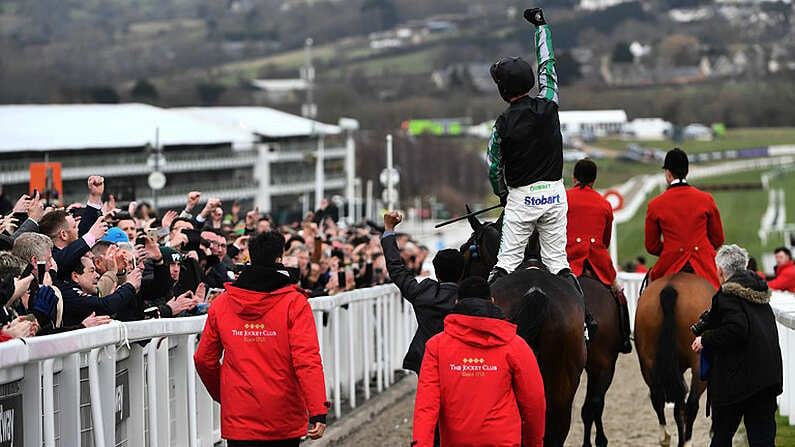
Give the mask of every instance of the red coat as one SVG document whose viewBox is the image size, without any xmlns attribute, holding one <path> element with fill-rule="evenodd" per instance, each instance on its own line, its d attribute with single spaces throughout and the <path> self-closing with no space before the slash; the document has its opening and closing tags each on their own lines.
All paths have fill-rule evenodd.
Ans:
<svg viewBox="0 0 795 447">
<path fill-rule="evenodd" d="M 775 268 L 776 278 L 768 282 L 769 289 L 785 291 L 795 292 L 795 264 L 790 260 L 788 263 Z"/>
<path fill-rule="evenodd" d="M 457 314 L 451 314 L 445 318 L 444 331 L 428 340 L 421 368 L 415 406 L 413 434 L 418 447 L 433 447 L 434 429 L 439 421 L 441 446 L 467 447 L 471 446 L 520 447 L 524 438 L 524 446 L 541 447 L 543 443 L 545 416 L 545 406 L 543 382 L 534 354 L 525 341 L 516 334 L 516 326 L 503 320 Z"/>
<path fill-rule="evenodd" d="M 720 286 L 715 261 L 716 249 L 724 243 L 724 236 L 720 214 L 712 196 L 686 184 L 672 186 L 649 203 L 645 223 L 645 247 L 650 254 L 659 256 L 659 261 L 651 268 L 650 277 L 652 281 L 664 276 L 679 272 L 689 261 L 696 274 L 710 281 L 717 290 Z"/>
<path fill-rule="evenodd" d="M 227 285 L 227 291 L 215 299 L 209 309 L 208 316 L 194 360 L 197 371 L 213 399 L 221 403 L 221 430 L 223 438 L 238 440 L 280 440 L 306 436 L 309 416 L 327 415 L 324 377 L 313 315 L 304 293 L 294 286 L 290 285 L 271 292 L 257 292 Z M 223 353 L 223 363 L 218 363 Z"/>
<path fill-rule="evenodd" d="M 610 244 L 613 218 L 612 206 L 601 194 L 586 186 L 585 188 L 575 187 L 567 191 L 568 210 L 567 219 L 567 245 L 566 250 L 570 267 L 573 273 L 578 276 L 582 274 L 585 261 L 589 262 L 600 281 L 609 286 L 615 282 L 616 272 L 608 248 Z"/>
</svg>

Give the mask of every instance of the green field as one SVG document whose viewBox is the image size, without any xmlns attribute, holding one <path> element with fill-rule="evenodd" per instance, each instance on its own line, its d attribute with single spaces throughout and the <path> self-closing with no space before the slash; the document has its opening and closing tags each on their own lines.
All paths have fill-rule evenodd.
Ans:
<svg viewBox="0 0 795 447">
<path fill-rule="evenodd" d="M 601 138 L 593 146 L 612 150 L 624 151 L 628 144 L 638 144 L 642 146 L 667 150 L 675 146 L 679 146 L 688 153 L 695 153 L 763 147 L 772 145 L 795 144 L 795 128 L 748 128 L 746 129 L 735 129 L 727 130 L 726 135 L 711 141 L 686 141 L 678 144 L 671 141 L 629 141 L 616 138 Z"/>
<path fill-rule="evenodd" d="M 788 418 L 783 417 L 777 412 L 776 416 L 777 424 L 777 433 L 775 445 L 781 447 L 787 446 L 791 447 L 795 446 L 795 426 L 790 426 L 788 423 Z"/>
</svg>

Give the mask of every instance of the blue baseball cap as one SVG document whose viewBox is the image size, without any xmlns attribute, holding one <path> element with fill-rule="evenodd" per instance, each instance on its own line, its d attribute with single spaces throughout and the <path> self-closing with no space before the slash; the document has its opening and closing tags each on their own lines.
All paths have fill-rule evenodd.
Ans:
<svg viewBox="0 0 795 447">
<path fill-rule="evenodd" d="M 104 241 L 108 241 L 114 243 L 119 243 L 123 242 L 130 243 L 128 237 L 124 231 L 117 227 L 112 227 L 107 230 L 107 234 L 101 239 Z"/>
</svg>

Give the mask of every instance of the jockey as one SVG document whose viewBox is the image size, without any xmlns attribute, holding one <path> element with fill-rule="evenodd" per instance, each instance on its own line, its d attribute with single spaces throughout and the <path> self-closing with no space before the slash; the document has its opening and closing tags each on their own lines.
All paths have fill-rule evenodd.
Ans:
<svg viewBox="0 0 795 447">
<path fill-rule="evenodd" d="M 619 322 L 622 338 L 621 352 L 627 353 L 631 352 L 631 344 L 629 338 L 630 331 L 627 304 L 622 291 L 615 283 L 616 273 L 608 248 L 610 244 L 613 218 L 612 206 L 604 197 L 592 188 L 597 176 L 597 166 L 592 160 L 585 158 L 576 163 L 573 174 L 575 186 L 567 191 L 568 213 L 567 217 L 568 223 L 568 240 L 566 248 L 569 264 L 574 275 L 580 276 L 587 274 L 611 289 L 619 305 Z"/>
<path fill-rule="evenodd" d="M 555 67 L 556 59 L 552 48 L 550 31 L 540 8 L 525 10 L 524 18 L 536 26 L 535 40 L 538 63 L 539 94 L 531 98 L 529 93 L 535 82 L 533 71 L 529 63 L 520 58 L 502 58 L 491 66 L 490 71 L 502 98 L 511 105 L 496 120 L 489 143 L 488 154 L 490 161 L 489 175 L 494 192 L 505 206 L 498 262 L 488 277 L 490 284 L 516 269 L 522 262 L 527 242 L 534 229 L 538 229 L 541 257 L 550 271 L 563 277 L 582 295 L 581 289 L 575 276 L 571 273 L 566 256 L 566 218 L 567 206 L 565 188 L 562 179 L 562 140 L 558 112 L 558 88 Z"/>
<path fill-rule="evenodd" d="M 649 253 L 660 257 L 649 273 L 650 281 L 675 273 L 683 271 L 693 273 L 708 280 L 716 289 L 721 288 L 715 263 L 716 249 L 724 243 L 724 236 L 720 214 L 712 196 L 689 185 L 685 179 L 688 172 L 688 159 L 686 153 L 677 147 L 666 154 L 664 165 L 666 180 L 669 185 L 668 189 L 649 203 L 645 223 L 645 247 Z"/>
</svg>

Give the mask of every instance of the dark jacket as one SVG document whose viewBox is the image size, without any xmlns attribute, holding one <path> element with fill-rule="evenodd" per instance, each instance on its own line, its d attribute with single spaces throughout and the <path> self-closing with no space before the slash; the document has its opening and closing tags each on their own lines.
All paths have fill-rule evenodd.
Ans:
<svg viewBox="0 0 795 447">
<path fill-rule="evenodd" d="M 451 312 L 456 302 L 458 291 L 458 285 L 454 283 L 439 283 L 431 279 L 425 279 L 421 282 L 417 281 L 412 273 L 407 268 L 401 258 L 394 234 L 385 234 L 381 241 L 387 267 L 391 280 L 397 285 L 405 299 L 412 304 L 418 324 L 418 328 L 413 338 L 403 362 L 403 368 L 419 373 L 425 350 L 425 345 L 430 338 L 442 331 L 444 318 Z"/>
<path fill-rule="evenodd" d="M 702 345 L 713 354 L 711 374 L 709 381 L 711 401 L 714 406 L 724 406 L 738 403 L 762 391 L 773 391 L 777 395 L 781 393 L 783 380 L 782 361 L 775 318 L 769 302 L 771 294 L 764 280 L 752 271 L 743 271 L 735 274 L 723 285 L 713 298 L 709 321 L 709 329 L 702 335 Z"/>
<path fill-rule="evenodd" d="M 294 285 L 283 266 L 275 267 L 250 266 L 243 270 L 237 281 L 212 302 L 198 348 L 194 356 L 196 370 L 212 398 L 221 404 L 221 429 L 223 438 L 239 440 L 280 440 L 298 438 L 306 434 L 308 415 L 310 422 L 325 422 L 327 407 L 324 377 L 314 317 L 305 294 Z"/>
<path fill-rule="evenodd" d="M 123 309 L 136 299 L 136 292 L 133 286 L 128 283 L 121 285 L 111 294 L 101 298 L 95 295 L 88 294 L 81 289 L 79 285 L 71 281 L 67 281 L 57 284 L 62 293 L 63 301 L 63 326 L 70 326 L 79 324 L 94 311 L 98 315 L 106 315 L 113 316 L 118 312 Z"/>
</svg>

